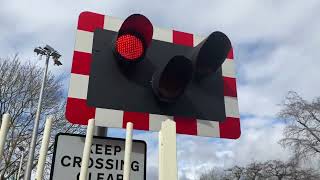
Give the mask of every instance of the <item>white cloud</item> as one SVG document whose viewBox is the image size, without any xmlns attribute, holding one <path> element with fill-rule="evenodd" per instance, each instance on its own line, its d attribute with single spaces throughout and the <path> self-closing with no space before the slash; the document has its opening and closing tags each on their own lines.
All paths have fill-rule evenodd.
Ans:
<svg viewBox="0 0 320 180">
<path fill-rule="evenodd" d="M 204 35 L 214 30 L 220 30 L 228 34 L 234 43 L 238 74 L 240 107 L 241 113 L 268 116 L 273 116 L 278 109 L 275 105 L 281 102 L 282 98 L 288 90 L 296 90 L 309 98 L 318 94 L 316 90 L 320 85 L 316 83 L 318 73 L 317 68 L 320 64 L 316 59 L 320 59 L 317 48 L 320 41 L 319 37 L 320 25 L 314 21 L 320 18 L 320 13 L 316 9 L 320 7 L 319 0 L 309 0 L 308 2 L 287 0 L 281 2 L 277 1 L 259 2 L 254 0 L 204 1 L 197 3 L 191 0 L 165 1 L 128 1 L 124 0 L 114 1 L 77 1 L 67 0 L 63 2 L 43 0 L 45 1 L 33 0 L 28 1 L 6 0 L 1 2 L 0 15 L 1 34 L 0 39 L 0 54 L 4 56 L 18 52 L 29 59 L 35 59 L 33 52 L 33 47 L 47 43 L 59 50 L 63 56 L 64 67 L 49 67 L 57 73 L 70 72 L 71 61 L 75 38 L 74 33 L 76 28 L 77 18 L 80 12 L 87 10 L 123 18 L 132 13 L 142 13 L 149 17 L 155 26 L 171 28 Z"/>
<path fill-rule="evenodd" d="M 249 118 L 242 121 L 242 136 L 237 140 L 221 140 L 210 138 L 183 135 L 179 135 L 177 139 L 178 166 L 180 179 L 195 179 L 202 173 L 209 170 L 214 167 L 223 168 L 228 168 L 235 165 L 245 165 L 253 161 L 264 161 L 272 159 L 287 160 L 291 154 L 288 149 L 283 149 L 277 142 L 283 137 L 282 132 L 285 124 L 277 123 L 274 119 L 264 118 Z M 141 139 L 146 141 L 148 146 L 148 164 L 147 177 L 157 177 L 158 171 L 158 133 L 140 133 L 135 135 L 134 134 L 134 139 Z"/>
<path fill-rule="evenodd" d="M 318 95 L 318 89 L 320 89 L 320 84 L 316 83 L 320 74 L 319 73 L 318 68 L 320 65 L 319 59 L 320 55 L 317 51 L 317 46 L 320 42 L 320 36 L 312 33 L 314 33 L 315 29 L 320 30 L 320 26 L 314 28 L 308 29 L 306 35 L 305 33 L 297 34 L 294 40 L 288 39 L 280 44 L 275 45 L 271 51 L 266 51 L 258 55 L 260 56 L 249 56 L 249 60 L 240 66 L 241 77 L 245 84 L 240 84 L 239 89 L 240 108 L 242 113 L 247 113 L 259 116 L 265 115 L 270 116 L 274 116 L 276 112 L 278 112 L 280 107 L 276 104 L 280 104 L 287 91 L 293 90 L 299 92 L 304 98 L 311 99 Z"/>
</svg>

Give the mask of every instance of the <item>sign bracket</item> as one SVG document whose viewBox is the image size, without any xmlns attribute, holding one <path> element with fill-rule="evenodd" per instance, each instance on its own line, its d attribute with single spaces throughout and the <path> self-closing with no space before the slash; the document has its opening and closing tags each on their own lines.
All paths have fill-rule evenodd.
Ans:
<svg viewBox="0 0 320 180">
<path fill-rule="evenodd" d="M 177 157 L 176 136 L 176 123 L 175 121 L 171 119 L 167 119 L 167 120 L 162 122 L 161 126 L 161 130 L 159 132 L 159 180 L 176 180 L 178 179 L 177 166 Z"/>
</svg>

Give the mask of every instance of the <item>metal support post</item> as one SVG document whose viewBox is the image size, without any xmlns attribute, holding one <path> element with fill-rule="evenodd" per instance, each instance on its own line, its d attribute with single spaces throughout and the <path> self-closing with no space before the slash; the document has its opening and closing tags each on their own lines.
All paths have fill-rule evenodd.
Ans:
<svg viewBox="0 0 320 180">
<path fill-rule="evenodd" d="M 33 167 L 33 163 L 35 150 L 38 133 L 38 129 L 39 125 L 41 111 L 42 99 L 44 89 L 47 76 L 48 66 L 50 55 L 47 55 L 45 64 L 45 68 L 42 81 L 39 98 L 38 103 L 35 120 L 32 134 L 32 138 L 31 143 L 29 149 L 29 154 L 25 173 L 24 180 L 30 180 Z"/>
<path fill-rule="evenodd" d="M 42 140 L 42 144 L 41 146 L 39 158 L 37 167 L 36 176 L 36 180 L 42 180 L 43 174 L 44 169 L 47 155 L 49 143 L 50 141 L 50 136 L 53 119 L 52 117 L 48 117 L 46 121 L 44 132 Z"/>
<path fill-rule="evenodd" d="M 159 180 L 176 180 L 178 179 L 177 166 L 177 159 L 176 138 L 176 125 L 175 121 L 169 119 L 163 122 L 162 121 L 161 129 L 159 133 Z"/>
<path fill-rule="evenodd" d="M 6 140 L 7 134 L 9 130 L 11 121 L 10 115 L 8 114 L 3 114 L 2 119 L 1 127 L 0 132 L 0 164 L 1 164 L 4 151 L 4 148 Z"/>
<path fill-rule="evenodd" d="M 85 180 L 87 179 L 88 171 L 90 156 L 91 149 L 93 138 L 94 131 L 95 127 L 95 121 L 94 119 L 90 119 L 88 122 L 86 137 L 85 142 L 82 159 L 81 165 L 80 176 L 79 180 Z"/>
<path fill-rule="evenodd" d="M 124 163 L 123 176 L 123 180 L 128 180 L 130 179 L 131 163 L 132 144 L 133 127 L 133 123 L 129 122 L 126 125 L 126 135 L 125 146 Z"/>
</svg>

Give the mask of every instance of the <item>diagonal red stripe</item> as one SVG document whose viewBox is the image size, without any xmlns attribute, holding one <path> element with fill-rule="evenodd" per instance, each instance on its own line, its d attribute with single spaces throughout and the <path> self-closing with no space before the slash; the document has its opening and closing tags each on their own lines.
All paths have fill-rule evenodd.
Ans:
<svg viewBox="0 0 320 180">
<path fill-rule="evenodd" d="M 90 12 L 82 12 L 79 16 L 78 25 L 78 29 L 81 30 L 86 31 L 93 32 L 98 28 L 103 29 L 104 25 L 104 20 L 105 16 L 103 15 Z"/>
<path fill-rule="evenodd" d="M 86 53 L 82 52 L 74 51 L 74 55 L 73 57 L 71 73 L 81 74 L 84 75 L 88 75 L 90 74 L 90 70 L 92 59 L 92 55 L 90 53 Z"/>
<path fill-rule="evenodd" d="M 96 109 L 95 107 L 90 107 L 87 105 L 87 101 L 85 99 L 81 99 L 71 98 L 68 97 L 67 99 L 66 110 L 65 115 L 67 120 L 71 123 L 76 124 L 87 125 L 89 119 L 94 118 Z"/>
<path fill-rule="evenodd" d="M 134 129 L 145 130 L 149 130 L 149 113 L 131 112 L 124 112 L 123 121 L 123 128 L 127 128 L 126 127 L 127 122 L 131 122 L 133 123 L 133 127 Z"/>
</svg>

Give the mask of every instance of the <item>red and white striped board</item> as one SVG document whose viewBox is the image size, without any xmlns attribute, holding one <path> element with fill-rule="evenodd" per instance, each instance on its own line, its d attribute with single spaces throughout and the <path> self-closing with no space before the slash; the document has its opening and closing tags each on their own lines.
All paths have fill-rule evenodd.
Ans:
<svg viewBox="0 0 320 180">
<path fill-rule="evenodd" d="M 134 129 L 150 131 L 159 131 L 161 126 L 161 122 L 169 118 L 176 121 L 177 133 L 182 134 L 233 139 L 239 138 L 241 133 L 240 126 L 240 117 L 238 105 L 236 84 L 235 71 L 235 64 L 233 58 L 233 50 L 231 49 L 227 58 L 222 66 L 222 70 L 224 85 L 224 95 L 226 115 L 226 120 L 222 122 L 204 120 L 189 118 L 174 117 L 161 115 L 137 112 L 128 112 L 124 111 L 91 107 L 87 106 L 87 95 L 90 72 L 91 62 L 93 61 L 92 56 L 92 51 L 94 30 L 98 28 L 109 30 L 117 32 L 120 28 L 123 21 L 116 18 L 91 12 L 82 12 L 79 17 L 76 38 L 69 88 L 66 110 L 66 119 L 72 123 L 86 125 L 89 119 L 94 118 L 97 126 L 120 128 L 125 128 L 128 121 L 134 123 Z M 205 38 L 188 33 L 172 30 L 168 30 L 154 27 L 153 39 L 159 40 L 176 44 L 191 46 L 195 46 Z"/>
</svg>

